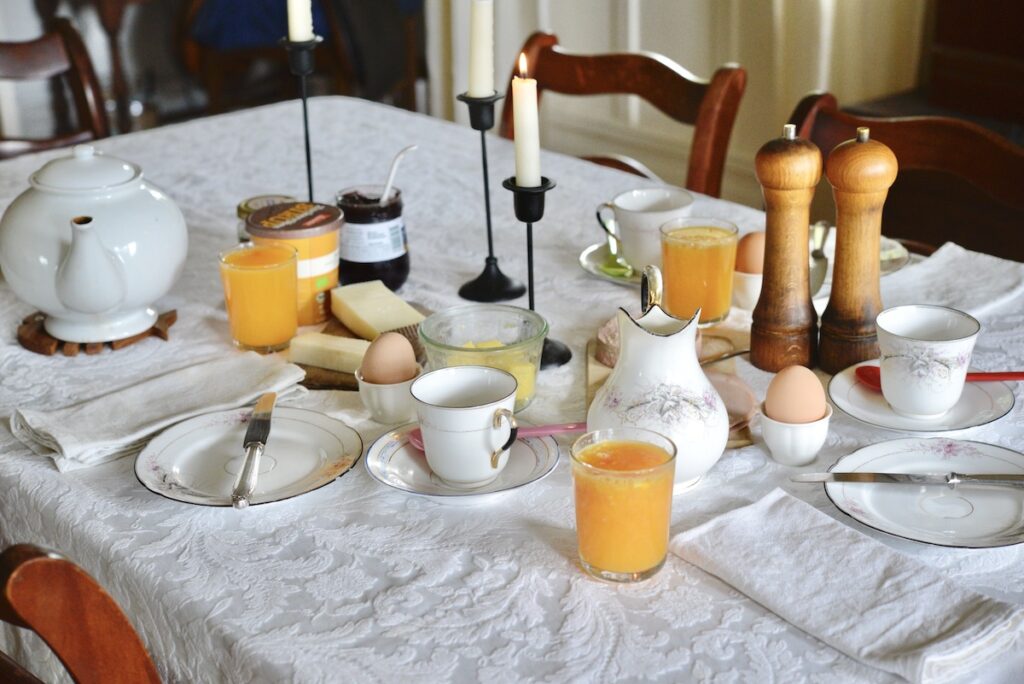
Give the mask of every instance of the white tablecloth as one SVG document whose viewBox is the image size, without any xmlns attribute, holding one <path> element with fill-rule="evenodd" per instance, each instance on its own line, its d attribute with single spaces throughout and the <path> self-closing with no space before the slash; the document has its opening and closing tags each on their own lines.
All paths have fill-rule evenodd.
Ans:
<svg viewBox="0 0 1024 684">
<path fill-rule="evenodd" d="M 619 588 L 590 580 L 577 568 L 570 475 L 565 458 L 547 480 L 481 509 L 442 506 L 379 486 L 358 466 L 336 483 L 303 497 L 242 512 L 187 506 L 151 494 L 135 480 L 130 459 L 64 475 L 13 439 L 5 424 L 0 428 L 0 546 L 26 541 L 59 549 L 96 577 L 128 612 L 165 678 L 171 681 L 390 681 L 402 679 L 605 681 L 628 678 L 667 681 L 892 681 L 799 632 L 748 599 L 673 555 L 653 581 Z M 152 339 L 120 352 L 70 358 L 36 356 L 16 346 L 15 325 L 32 310 L 0 282 L 0 409 L 62 407 L 138 379 L 231 351 L 215 256 L 235 239 L 235 203 L 258 193 L 305 194 L 299 104 L 292 102 L 101 141 L 98 148 L 141 164 L 148 178 L 169 192 L 185 212 L 190 230 L 189 265 L 161 309 L 177 308 L 179 316 L 168 343 Z M 316 196 L 328 202 L 336 189 L 384 178 L 392 154 L 411 142 L 421 147 L 403 163 L 397 182 L 404 192 L 413 270 L 402 295 L 436 310 L 459 303 L 457 286 L 480 272 L 485 251 L 478 132 L 356 99 L 324 98 L 311 102 Z M 580 250 L 602 237 L 593 219 L 594 205 L 640 180 L 565 156 L 544 153 L 542 170 L 559 184 L 547 198 L 547 214 L 535 228 L 538 309 L 576 353 L 571 365 L 541 373 L 538 398 L 523 417 L 536 423 L 584 418 L 584 344 L 617 306 L 634 303 L 637 293 L 587 276 L 576 263 Z M 757 498 L 779 485 L 826 512 L 984 593 L 1024 604 L 1024 546 L 968 552 L 924 546 L 875 533 L 834 511 L 818 487 L 795 487 L 759 444 L 727 453 L 700 485 L 674 500 L 673 534 Z M 512 144 L 492 137 L 489 142 L 497 255 L 506 272 L 525 278 L 524 235 L 500 180 L 513 173 Z M 1024 297 L 986 315 L 975 358 L 979 367 L 996 369 L 1024 367 Z M 837 413 L 819 467 L 860 447 L 898 434 L 878 434 Z M 385 429 L 369 421 L 353 394 L 315 392 L 309 401 L 359 428 L 367 445 Z M 0 208 L 24 189 L 27 177 L 53 152 L 0 163 Z M 972 438 L 1018 448 L 1024 443 L 1024 411 L 1019 403 L 1009 417 L 971 433 Z M 694 213 L 732 219 L 745 231 L 764 227 L 760 211 L 700 197 Z M 0 648 L 44 664 L 40 642 L 14 638 L 10 629 Z M 740 361 L 739 371 L 761 397 L 770 376 Z M 842 591 L 842 567 L 836 567 L 836 591 Z M 957 274 L 966 289 L 973 275 Z"/>
</svg>

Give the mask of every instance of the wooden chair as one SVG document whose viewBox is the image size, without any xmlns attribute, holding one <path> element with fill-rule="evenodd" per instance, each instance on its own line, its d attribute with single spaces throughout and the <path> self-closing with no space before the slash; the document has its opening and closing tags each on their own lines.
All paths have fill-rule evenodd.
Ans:
<svg viewBox="0 0 1024 684">
<path fill-rule="evenodd" d="M 1024 149 L 973 123 L 945 117 L 869 118 L 840 111 L 835 97 L 827 93 L 813 93 L 802 99 L 790 119 L 800 136 L 812 140 L 826 156 L 838 143 L 855 137 L 857 127 L 869 126 L 871 137 L 890 146 L 899 162 L 899 176 L 890 191 L 883 211 L 883 232 L 926 251 L 947 241 L 954 241 L 967 248 L 1024 262 Z"/>
<path fill-rule="evenodd" d="M 632 94 L 642 97 L 674 120 L 694 126 L 686 184 L 688 189 L 719 198 L 729 139 L 746 83 L 746 71 L 734 63 L 719 68 L 709 81 L 703 81 L 665 57 L 651 53 L 576 55 L 561 49 L 555 35 L 538 32 L 532 35 L 523 46 L 531 76 L 537 80 L 538 98 L 544 90 L 573 95 Z M 588 159 L 645 176 L 650 172 L 626 157 Z M 500 126 L 500 134 L 508 139 L 514 137 L 510 80 Z"/>
<path fill-rule="evenodd" d="M 75 564 L 59 555 L 28 544 L 21 544 L 7 548 L 0 556 L 0 620 L 31 630 L 38 634 L 58 657 L 74 681 L 80 684 L 158 683 L 160 679 L 147 651 L 125 615 L 99 584 Z M 0 682 L 40 682 L 37 678 L 0 652 Z"/>
<path fill-rule="evenodd" d="M 12 157 L 28 152 L 72 145 L 109 136 L 109 128 L 105 113 L 103 96 L 90 59 L 78 33 L 67 19 L 59 18 L 53 22 L 52 31 L 37 39 L 26 42 L 0 42 L 0 79 L 27 80 L 39 80 L 62 77 L 66 80 L 73 98 L 77 115 L 76 130 L 43 140 L 0 138 L 0 159 Z"/>
</svg>

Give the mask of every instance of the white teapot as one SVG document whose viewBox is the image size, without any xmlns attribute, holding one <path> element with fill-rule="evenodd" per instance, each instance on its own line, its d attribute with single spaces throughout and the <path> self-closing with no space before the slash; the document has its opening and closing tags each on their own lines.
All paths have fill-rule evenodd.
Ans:
<svg viewBox="0 0 1024 684">
<path fill-rule="evenodd" d="M 98 152 L 90 145 L 78 145 L 70 155 L 51 160 L 30 177 L 30 187 L 11 203 L 0 221 L 0 268 L 15 295 L 46 313 L 45 330 L 60 340 L 83 343 L 108 341 L 129 337 L 151 328 L 158 316 L 152 305 L 168 292 L 183 270 L 188 245 L 187 227 L 181 211 L 164 193 L 145 180 L 139 166 Z"/>
</svg>

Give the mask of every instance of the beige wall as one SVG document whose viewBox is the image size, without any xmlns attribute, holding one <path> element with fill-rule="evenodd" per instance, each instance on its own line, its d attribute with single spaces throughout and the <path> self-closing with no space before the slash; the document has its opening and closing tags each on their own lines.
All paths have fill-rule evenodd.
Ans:
<svg viewBox="0 0 1024 684">
<path fill-rule="evenodd" d="M 708 78 L 717 65 L 734 60 L 748 69 L 748 86 L 733 135 L 724 185 L 724 197 L 759 207 L 760 191 L 753 173 L 753 156 L 762 143 L 778 135 L 799 99 L 810 90 L 828 89 L 843 103 L 860 101 L 911 88 L 916 82 L 926 0 L 496 0 L 495 58 L 497 83 L 504 84 L 521 43 L 536 28 L 555 32 L 564 47 L 581 52 L 651 50 L 668 56 L 699 76 Z M 637 157 L 670 182 L 683 183 L 690 131 L 634 98 L 546 96 L 542 110 L 542 145 L 573 154 L 615 152 Z M 432 70 L 432 112 L 464 121 L 466 108 L 451 105 L 453 95 L 465 90 L 467 74 L 469 0 L 428 0 L 428 46 Z"/>
</svg>

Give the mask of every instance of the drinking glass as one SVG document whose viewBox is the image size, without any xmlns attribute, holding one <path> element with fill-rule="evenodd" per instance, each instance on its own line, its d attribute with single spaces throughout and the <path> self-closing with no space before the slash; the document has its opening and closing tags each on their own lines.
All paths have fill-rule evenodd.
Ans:
<svg viewBox="0 0 1024 684">
<path fill-rule="evenodd" d="M 679 318 L 690 318 L 700 308 L 699 326 L 704 327 L 724 320 L 729 312 L 732 296 L 733 275 L 738 237 L 738 228 L 730 222 L 718 219 L 686 217 L 671 220 L 661 227 L 662 267 L 664 278 L 664 306 L 669 313 Z"/>
<path fill-rule="evenodd" d="M 231 335 L 234 343 L 239 348 L 266 353 L 280 350 L 288 347 L 297 330 L 298 314 L 297 273 L 297 250 L 285 245 L 247 243 L 220 254 L 220 268 Z"/>
<path fill-rule="evenodd" d="M 653 576 L 663 565 L 667 554 L 676 452 L 673 442 L 663 435 L 646 429 L 621 427 L 591 432 L 579 438 L 571 449 L 579 559 L 584 570 L 593 577 L 616 582 L 637 582 Z"/>
</svg>

